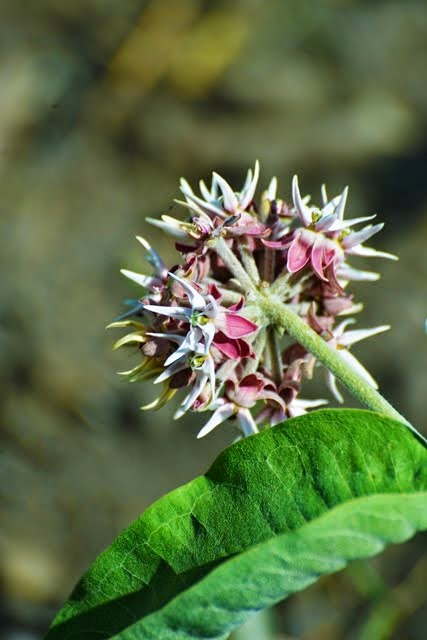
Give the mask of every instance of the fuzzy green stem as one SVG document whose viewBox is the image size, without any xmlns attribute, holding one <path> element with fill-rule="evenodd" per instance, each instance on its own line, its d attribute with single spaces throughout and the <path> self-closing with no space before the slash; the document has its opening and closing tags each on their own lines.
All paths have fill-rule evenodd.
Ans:
<svg viewBox="0 0 427 640">
<path fill-rule="evenodd" d="M 275 382 L 279 386 L 282 380 L 282 372 L 281 355 L 279 341 L 277 332 L 273 326 L 270 326 L 267 330 L 267 343 L 266 347 L 268 351 L 269 357 L 270 367 L 274 383 Z"/>
<path fill-rule="evenodd" d="M 255 284 L 231 249 L 222 237 L 217 237 L 209 243 L 223 261 L 233 275 L 248 292 L 255 292 L 256 290 Z"/>
<path fill-rule="evenodd" d="M 369 409 L 376 411 L 405 424 L 423 444 L 427 446 L 427 440 L 378 392 L 346 363 L 340 356 L 338 351 L 334 349 L 314 331 L 288 306 L 266 293 L 258 295 L 258 302 L 262 310 L 268 317 L 272 325 L 287 332 L 292 337 L 309 351 L 343 383 L 345 387 Z"/>
<path fill-rule="evenodd" d="M 260 278 L 259 271 L 252 253 L 248 247 L 244 245 L 239 245 L 239 251 L 242 263 L 247 273 L 251 278 L 254 283 L 259 284 Z"/>
<path fill-rule="evenodd" d="M 243 376 L 246 376 L 256 372 L 258 368 L 260 361 L 264 351 L 267 337 L 267 333 L 265 328 L 261 328 L 257 334 L 251 345 L 255 354 L 255 358 L 248 358 L 246 363 L 244 367 Z"/>
</svg>

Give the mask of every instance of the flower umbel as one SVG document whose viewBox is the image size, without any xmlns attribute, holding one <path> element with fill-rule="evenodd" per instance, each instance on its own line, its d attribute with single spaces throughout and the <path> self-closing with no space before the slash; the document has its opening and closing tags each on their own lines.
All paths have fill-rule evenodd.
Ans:
<svg viewBox="0 0 427 640">
<path fill-rule="evenodd" d="M 183 389 L 185 393 L 175 414 L 177 418 L 188 411 L 213 412 L 198 436 L 204 436 L 222 423 L 233 420 L 243 435 L 248 435 L 324 404 L 326 399 L 300 399 L 300 390 L 321 363 L 312 351 L 297 341 L 265 310 L 269 300 L 285 305 L 332 349 L 339 353 L 340 358 L 372 388 L 377 388 L 375 380 L 350 351 L 352 344 L 388 329 L 386 325 L 370 329 L 346 330 L 355 320 L 349 317 L 362 309 L 346 290 L 352 280 L 375 281 L 378 273 L 351 268 L 346 259 L 355 256 L 397 259 L 392 255 L 364 246 L 364 242 L 381 230 L 382 224 L 368 224 L 355 232 L 352 227 L 372 220 L 373 215 L 344 220 L 348 190 L 329 200 L 322 186 L 322 207 L 309 204 L 309 198 L 301 196 L 297 176 L 292 183 L 292 205 L 277 196 L 277 181 L 275 177 L 259 200 L 254 200 L 260 169 L 257 161 L 253 172 L 249 170 L 241 191 L 237 192 L 219 175 L 214 172 L 210 188 L 200 181 L 200 196 L 195 193 L 186 180 L 181 180 L 182 203 L 189 215 L 184 221 L 163 215 L 161 220 L 147 219 L 177 239 L 176 247 L 182 258 L 170 270 L 145 239 L 138 237 L 154 270 L 150 276 L 123 269 L 122 274 L 142 287 L 142 294 L 112 326 L 131 328 L 131 332 L 116 342 L 116 347 L 132 347 L 140 353 L 141 361 L 131 370 L 123 373 L 132 381 L 152 380 L 163 387 L 159 397 L 144 408 L 159 408 Z M 327 385 L 339 403 L 342 399 L 333 373 L 327 369 Z"/>
</svg>

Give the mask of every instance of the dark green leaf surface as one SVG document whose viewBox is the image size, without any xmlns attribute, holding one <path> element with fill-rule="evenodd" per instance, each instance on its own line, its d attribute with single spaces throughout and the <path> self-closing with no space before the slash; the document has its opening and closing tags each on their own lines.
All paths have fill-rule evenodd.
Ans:
<svg viewBox="0 0 427 640">
<path fill-rule="evenodd" d="M 427 529 L 427 451 L 403 425 L 366 411 L 346 410 L 322 410 L 296 419 L 235 444 L 222 453 L 205 475 L 159 500 L 117 538 L 115 542 L 96 560 L 56 618 L 47 640 L 100 640 L 113 637 L 117 640 L 163 640 L 224 638 L 253 612 L 270 605 L 313 582 L 318 576 L 341 569 L 349 560 L 374 555 L 389 542 L 402 542 L 418 530 Z"/>
</svg>

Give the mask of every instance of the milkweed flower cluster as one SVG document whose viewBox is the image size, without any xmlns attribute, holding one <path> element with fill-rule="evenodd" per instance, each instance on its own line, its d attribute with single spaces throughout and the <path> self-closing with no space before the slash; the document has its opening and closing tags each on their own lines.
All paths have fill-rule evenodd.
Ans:
<svg viewBox="0 0 427 640">
<path fill-rule="evenodd" d="M 180 417 L 188 411 L 211 412 L 198 437 L 204 436 L 221 423 L 234 419 L 243 435 L 249 435 L 326 403 L 325 399 L 304 399 L 300 395 L 304 380 L 311 378 L 319 363 L 313 354 L 283 331 L 261 307 L 260 298 L 275 300 L 286 305 L 335 350 L 348 365 L 376 389 L 376 382 L 350 350 L 354 343 L 389 329 L 386 325 L 368 329 L 348 329 L 355 321 L 351 316 L 361 310 L 347 289 L 352 281 L 376 281 L 380 275 L 350 266 L 348 260 L 354 256 L 396 259 L 393 255 L 365 246 L 365 242 L 383 228 L 383 224 L 367 224 L 356 231 L 354 227 L 371 221 L 375 216 L 344 219 L 348 189 L 329 200 L 324 186 L 321 191 L 322 205 L 318 207 L 301 195 L 297 177 L 292 182 L 292 202 L 285 201 L 277 194 L 277 181 L 275 177 L 257 201 L 255 196 L 259 175 L 259 162 L 249 171 L 243 187 L 238 193 L 219 175 L 214 172 L 210 188 L 201 180 L 198 195 L 183 178 L 179 187 L 184 199 L 176 201 L 188 211 L 184 221 L 164 214 L 160 220 L 148 218 L 150 222 L 175 238 L 175 247 L 180 257 L 177 263 L 169 269 L 159 255 L 144 238 L 138 237 L 153 271 L 146 275 L 123 269 L 122 274 L 142 287 L 141 297 L 112 326 L 130 329 L 114 346 L 136 347 L 141 359 L 132 370 L 121 372 L 132 381 L 152 380 L 162 388 L 155 400 L 143 408 L 158 409 L 180 392 L 182 396 L 175 417 Z M 334 375 L 326 368 L 326 384 L 338 401 L 343 402 Z"/>
</svg>

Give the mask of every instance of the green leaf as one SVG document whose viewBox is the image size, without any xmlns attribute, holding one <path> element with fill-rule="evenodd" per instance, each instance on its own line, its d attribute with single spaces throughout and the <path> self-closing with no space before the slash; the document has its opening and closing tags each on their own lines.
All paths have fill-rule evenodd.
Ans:
<svg viewBox="0 0 427 640">
<path fill-rule="evenodd" d="M 379 552 L 387 543 L 404 541 L 420 530 L 427 529 L 427 451 L 412 435 L 404 425 L 367 411 L 345 410 L 321 410 L 295 419 L 234 444 L 220 455 L 206 474 L 160 499 L 121 534 L 90 568 L 54 621 L 46 640 L 101 640 L 107 638 L 118 640 L 192 640 L 206 638 L 224 638 L 254 612 L 271 605 L 315 581 L 319 576 L 339 570 L 350 560 L 367 557 Z"/>
</svg>

